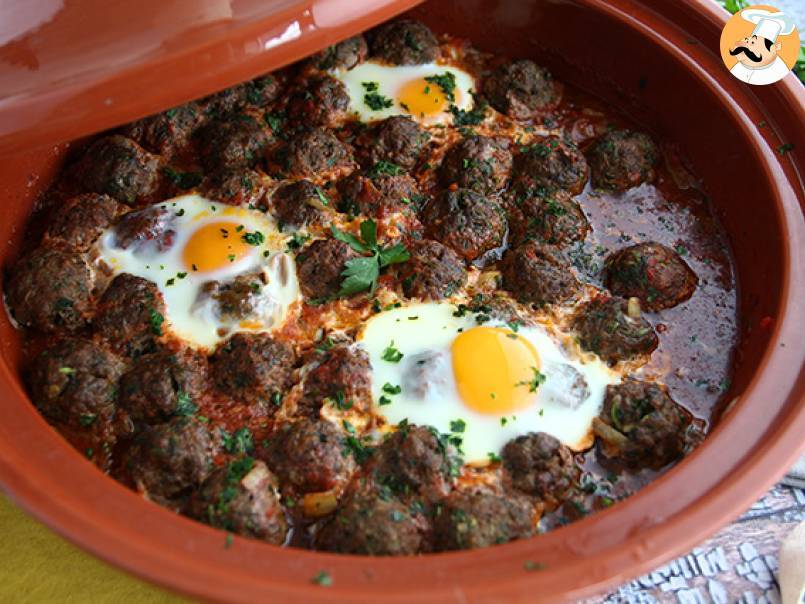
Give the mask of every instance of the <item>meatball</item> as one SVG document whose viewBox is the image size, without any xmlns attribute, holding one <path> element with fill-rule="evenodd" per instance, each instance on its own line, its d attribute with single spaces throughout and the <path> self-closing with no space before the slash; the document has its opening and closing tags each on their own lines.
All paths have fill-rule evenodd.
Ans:
<svg viewBox="0 0 805 604">
<path fill-rule="evenodd" d="M 410 256 L 409 260 L 397 266 L 397 276 L 402 285 L 403 292 L 406 297 L 428 300 L 439 300 L 451 296 L 464 286 L 467 278 L 467 272 L 462 258 L 450 248 L 436 241 L 430 240 L 420 240 L 408 246 Z"/>
<path fill-rule="evenodd" d="M 202 113 L 197 103 L 191 102 L 136 121 L 129 124 L 122 129 L 122 133 L 134 140 L 150 152 L 161 155 L 166 158 L 170 158 L 186 147 L 194 131 L 200 124 L 203 118 Z"/>
<path fill-rule="evenodd" d="M 459 187 L 472 190 L 482 194 L 490 194 L 503 188 L 508 180 L 512 165 L 512 156 L 508 148 L 508 141 L 501 137 L 496 138 L 476 135 L 464 139 L 450 148 L 446 153 L 440 169 L 440 180 L 445 187 L 455 184 Z"/>
<path fill-rule="evenodd" d="M 141 357 L 135 366 L 122 376 L 118 392 L 120 406 L 127 410 L 130 416 L 136 421 L 152 424 L 162 422 L 175 415 L 190 415 L 196 408 L 194 401 L 198 401 L 204 393 L 206 370 L 206 360 L 204 356 L 190 349 L 176 351 L 164 350 Z"/>
<path fill-rule="evenodd" d="M 272 213 L 283 228 L 287 226 L 298 228 L 310 225 L 320 225 L 329 222 L 328 211 L 330 201 L 321 188 L 307 180 L 303 179 L 282 186 L 275 191 L 271 199 Z"/>
<path fill-rule="evenodd" d="M 370 45 L 373 56 L 389 63 L 397 65 L 415 65 L 433 62 L 439 57 L 440 53 L 438 42 L 431 30 L 421 23 L 411 20 L 400 20 L 382 25 L 372 32 Z"/>
<path fill-rule="evenodd" d="M 282 545 L 285 541 L 288 529 L 286 517 L 274 484 L 276 480 L 264 463 L 246 457 L 231 462 L 225 467 L 215 470 L 192 496 L 185 510 L 187 515 L 212 526 L 241 535 L 258 539 L 276 545 Z"/>
<path fill-rule="evenodd" d="M 605 457 L 611 458 L 633 470 L 648 468 L 657 470 L 682 456 L 688 447 L 688 429 L 691 424 L 691 416 L 670 398 L 666 386 L 627 377 L 621 384 L 607 386 L 603 408 L 599 416 L 593 419 L 593 428 Z"/>
<path fill-rule="evenodd" d="M 122 202 L 130 205 L 142 200 L 155 192 L 158 185 L 160 160 L 157 156 L 150 154 L 129 138 L 121 135 L 111 135 L 97 140 L 88 148 L 74 169 L 75 176 L 80 185 L 92 192 L 108 195 Z"/>
<path fill-rule="evenodd" d="M 423 549 L 425 535 L 429 527 L 427 520 L 417 509 L 413 509 L 396 499 L 384 497 L 382 493 L 370 488 L 362 488 L 355 491 L 335 513 L 329 522 L 319 531 L 316 542 L 318 549 L 335 552 L 381 556 L 413 555 Z"/>
<path fill-rule="evenodd" d="M 215 432 L 211 432 L 205 423 L 193 417 L 176 417 L 166 423 L 147 427 L 140 433 L 127 453 L 124 465 L 138 489 L 150 497 L 158 499 L 171 499 L 182 494 L 186 490 L 197 487 L 208 477 L 214 468 L 214 459 L 221 451 L 220 437 Z"/>
<path fill-rule="evenodd" d="M 251 80 L 228 88 L 208 96 L 199 102 L 205 114 L 212 119 L 219 119 L 248 106 L 263 107 L 278 99 L 282 91 L 282 82 L 272 74 L 267 74 Z"/>
<path fill-rule="evenodd" d="M 654 181 L 654 167 L 658 161 L 659 154 L 655 144 L 647 134 L 634 132 L 627 130 L 612 130 L 601 137 L 593 146 L 589 156 L 593 185 L 598 188 L 618 191 L 622 191 L 646 182 Z"/>
<path fill-rule="evenodd" d="M 325 299 L 338 295 L 344 278 L 342 274 L 348 261 L 358 257 L 357 253 L 347 244 L 341 241 L 327 238 L 315 241 L 305 248 L 296 258 L 298 279 L 303 294 L 310 299 L 317 300 Z"/>
<path fill-rule="evenodd" d="M 426 501 L 435 502 L 446 496 L 450 489 L 452 468 L 452 461 L 450 453 L 445 444 L 431 428 L 419 426 L 405 425 L 387 437 L 375 451 L 369 463 L 372 475 L 377 483 L 391 491 L 394 495 L 423 497 Z"/>
<path fill-rule="evenodd" d="M 302 406 L 310 413 L 317 412 L 325 398 L 340 405 L 363 410 L 367 409 L 371 404 L 372 399 L 371 388 L 371 365 L 367 352 L 354 346 L 339 345 L 326 352 L 323 359 L 305 376 Z"/>
<path fill-rule="evenodd" d="M 272 408 L 276 408 L 275 401 L 292 383 L 296 357 L 292 348 L 287 344 L 276 340 L 266 333 L 237 333 L 219 346 L 211 358 L 211 369 L 213 381 L 217 388 L 235 399 L 251 404 L 268 405 Z"/>
<path fill-rule="evenodd" d="M 572 194 L 577 194 L 582 191 L 589 177 L 589 168 L 583 154 L 573 142 L 563 140 L 558 137 L 551 136 L 527 147 L 514 159 L 513 180 L 521 187 L 533 187 L 551 190 L 558 188 L 563 189 Z"/>
<path fill-rule="evenodd" d="M 573 297 L 579 292 L 580 286 L 567 260 L 561 256 L 556 248 L 531 241 L 509 251 L 504 256 L 501 268 L 504 286 L 518 301 L 540 305 L 564 302 Z"/>
<path fill-rule="evenodd" d="M 43 241 L 44 245 L 57 247 L 78 252 L 85 252 L 89 250 L 100 236 L 127 208 L 112 198 L 106 195 L 89 193 L 77 196 L 69 199 L 56 209 L 49 219 Z"/>
<path fill-rule="evenodd" d="M 534 508 L 526 498 L 510 495 L 503 495 L 481 491 L 456 491 L 444 500 L 434 522 L 434 529 L 437 546 L 439 550 L 455 550 L 470 549 L 505 543 L 513 540 L 532 536 L 534 529 Z"/>
<path fill-rule="evenodd" d="M 7 302 L 14 317 L 21 325 L 49 333 L 70 332 L 78 331 L 86 325 L 92 309 L 92 292 L 94 285 L 94 272 L 80 254 L 51 248 L 38 248 L 19 260 L 12 270 L 6 286 Z"/>
<path fill-rule="evenodd" d="M 345 456 L 345 439 L 340 430 L 328 420 L 305 418 L 295 422 L 282 424 L 271 436 L 268 447 L 268 463 L 279 478 L 282 487 L 290 486 L 300 493 L 324 492 L 346 484 L 355 466 L 352 456 Z"/>
<path fill-rule="evenodd" d="M 505 216 L 497 202 L 471 190 L 459 189 L 454 191 L 446 190 L 426 205 L 423 211 L 422 220 L 430 236 L 453 249 L 466 260 L 473 260 L 485 253 L 502 245 L 507 228 Z"/>
<path fill-rule="evenodd" d="M 299 90 L 290 97 L 287 108 L 287 115 L 295 123 L 306 127 L 317 126 L 335 126 L 347 116 L 350 103 L 350 97 L 343 82 L 329 75 L 313 76 L 304 83 L 304 87 Z"/>
<path fill-rule="evenodd" d="M 357 136 L 354 143 L 357 149 L 358 158 L 365 167 L 371 168 L 380 162 L 387 162 L 395 165 L 405 170 L 412 170 L 416 165 L 420 157 L 428 135 L 416 121 L 406 116 L 392 116 L 380 122 Z"/>
<path fill-rule="evenodd" d="M 599 296 L 582 306 L 573 319 L 573 327 L 578 333 L 579 342 L 583 348 L 595 353 L 610 364 L 652 352 L 658 346 L 658 338 L 651 324 L 643 316 L 629 316 L 627 301 L 621 298 Z"/>
<path fill-rule="evenodd" d="M 615 294 L 626 298 L 635 297 L 640 299 L 642 307 L 649 311 L 655 311 L 675 306 L 691 297 L 698 283 L 698 279 L 695 273 L 675 251 L 658 243 L 650 242 L 631 246 L 620 250 L 609 257 L 606 263 L 606 285 Z"/>
<path fill-rule="evenodd" d="M 368 54 L 368 46 L 364 37 L 359 34 L 328 47 L 310 58 L 306 63 L 316 69 L 324 71 L 335 69 L 342 69 L 349 70 L 365 60 Z"/>
<path fill-rule="evenodd" d="M 501 455 L 504 467 L 513 487 L 527 494 L 537 497 L 546 504 L 547 509 L 552 510 L 569 497 L 578 485 L 580 471 L 574 461 L 572 451 L 551 435 L 541 432 L 532 432 L 513 439 L 506 444 Z"/>
<path fill-rule="evenodd" d="M 165 309 L 164 299 L 156 284 L 146 279 L 123 272 L 115 278 L 101 298 L 93 324 L 94 332 L 110 346 L 114 352 L 135 360 L 143 355 L 156 350 L 158 341 L 163 334 L 162 326 L 164 321 Z"/>
<path fill-rule="evenodd" d="M 33 363 L 29 375 L 29 383 L 33 401 L 44 415 L 54 421 L 75 426 L 92 424 L 97 417 L 109 417 L 113 413 L 118 383 L 125 366 L 119 358 L 88 340 L 82 339 L 66 339 L 43 351 Z"/>
<path fill-rule="evenodd" d="M 303 177 L 318 176 L 322 173 L 350 165 L 352 161 L 351 152 L 345 145 L 328 130 L 320 129 L 313 129 L 302 133 L 295 137 L 278 151 L 276 159 L 283 169 L 291 175 Z"/>
<path fill-rule="evenodd" d="M 547 192 L 543 190 L 528 190 L 524 191 L 515 190 L 508 197 L 508 215 L 512 243 L 518 244 L 529 240 L 534 240 L 549 244 L 564 245 L 583 240 L 591 229 L 589 223 L 579 204 L 565 191 Z"/>
<path fill-rule="evenodd" d="M 483 82 L 483 92 L 493 108 L 515 119 L 526 120 L 556 108 L 561 100 L 562 92 L 561 85 L 554 80 L 548 70 L 537 65 L 532 61 L 523 59 L 501 65 Z"/>
<path fill-rule="evenodd" d="M 261 157 L 263 149 L 270 141 L 268 136 L 255 119 L 247 115 L 236 115 L 224 121 L 213 121 L 199 131 L 199 156 L 203 166 L 208 172 L 224 171 L 251 167 L 255 165 Z"/>
<path fill-rule="evenodd" d="M 123 249 L 134 248 L 138 251 L 146 251 L 141 248 L 149 248 L 147 252 L 161 252 L 170 248 L 173 244 L 176 233 L 172 227 L 173 213 L 165 207 L 154 205 L 145 208 L 127 213 L 120 220 L 114 229 L 115 241 L 116 246 Z"/>
<path fill-rule="evenodd" d="M 206 182 L 204 188 L 204 194 L 207 198 L 231 205 L 258 207 L 263 204 L 267 192 L 263 178 L 258 172 L 248 169 L 237 169 L 226 171 L 215 175 Z"/>
<path fill-rule="evenodd" d="M 418 198 L 419 192 L 416 181 L 410 176 L 406 174 L 393 175 L 387 174 L 378 174 L 370 177 L 353 173 L 340 181 L 338 186 L 341 196 L 339 209 L 350 214 L 361 214 L 377 218 L 382 218 L 389 214 L 396 212 L 411 212 L 412 201 Z"/>
</svg>

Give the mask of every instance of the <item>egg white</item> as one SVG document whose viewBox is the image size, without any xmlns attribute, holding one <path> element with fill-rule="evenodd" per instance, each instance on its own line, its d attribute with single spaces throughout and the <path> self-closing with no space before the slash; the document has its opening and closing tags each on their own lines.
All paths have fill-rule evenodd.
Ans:
<svg viewBox="0 0 805 604">
<path fill-rule="evenodd" d="M 455 316 L 456 306 L 446 303 L 422 303 L 403 307 L 381 313 L 368 320 L 359 336 L 359 344 L 369 355 L 373 369 L 372 382 L 375 411 L 393 425 L 405 420 L 411 423 L 432 426 L 444 433 L 450 433 L 456 419 L 464 421 L 464 431 L 456 434 L 462 438 L 465 461 L 469 463 L 483 462 L 498 455 L 508 441 L 527 432 L 547 432 L 578 452 L 592 445 L 591 423 L 602 407 L 606 386 L 620 381 L 619 375 L 597 359 L 584 361 L 571 358 L 557 337 L 541 326 L 521 326 L 516 333 L 532 344 L 538 352 L 541 364 L 540 369 L 547 379 L 537 389 L 529 406 L 509 415 L 480 413 L 465 404 L 459 395 L 453 372 L 451 346 L 458 334 L 478 326 L 474 315 Z M 586 380 L 588 395 L 583 398 L 576 396 L 569 377 L 579 374 Z M 404 355 L 398 363 L 383 360 L 384 352 L 392 344 Z M 402 392 L 390 396 L 383 388 L 386 384 L 401 386 Z M 506 328 L 506 324 L 493 319 L 483 325 Z M 380 405 L 381 397 L 392 402 Z"/>
<path fill-rule="evenodd" d="M 153 281 L 164 297 L 166 312 L 164 329 L 193 347 L 210 348 L 235 331 L 269 331 L 282 323 L 291 304 L 300 298 L 294 260 L 282 251 L 288 236 L 280 233 L 271 217 L 259 211 L 217 203 L 194 194 L 177 197 L 158 204 L 171 212 L 171 227 L 176 233 L 169 249 L 159 250 L 156 245 L 132 245 L 125 249 L 118 247 L 114 228 L 110 228 L 100 237 L 97 249 L 99 261 L 109 266 L 114 274 L 128 273 Z M 230 236 L 241 237 L 239 233 L 260 232 L 265 238 L 262 244 L 251 246 L 247 255 L 211 271 L 198 272 L 187 266 L 183 257 L 184 248 L 195 232 L 205 225 L 219 221 L 236 222 L 243 225 L 243 230 Z M 227 282 L 240 275 L 262 271 L 265 282 L 259 295 L 261 302 L 260 315 L 257 320 L 242 324 L 224 321 L 216 312 L 214 302 L 200 295 L 204 285 L 212 281 Z"/>
<path fill-rule="evenodd" d="M 335 70 L 332 75 L 343 82 L 350 98 L 350 110 L 356 114 L 361 121 L 366 122 L 381 120 L 397 115 L 407 115 L 424 125 L 452 123 L 452 115 L 447 109 L 433 115 L 419 115 L 406 110 L 400 103 L 400 92 L 405 85 L 414 80 L 435 76 L 449 72 L 455 77 L 455 100 L 451 103 L 461 110 L 470 110 L 474 102 L 471 92 L 475 87 L 474 78 L 466 72 L 456 67 L 431 63 L 419 65 L 396 66 L 367 61 L 349 70 Z M 393 101 L 392 106 L 374 111 L 364 100 L 367 92 L 364 83 L 378 83 L 377 93 Z M 433 88 L 438 90 L 437 84 L 433 84 Z"/>
</svg>

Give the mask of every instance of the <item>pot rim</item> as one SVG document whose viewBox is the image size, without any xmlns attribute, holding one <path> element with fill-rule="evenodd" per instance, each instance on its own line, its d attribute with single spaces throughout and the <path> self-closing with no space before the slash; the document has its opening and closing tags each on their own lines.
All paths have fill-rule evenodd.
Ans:
<svg viewBox="0 0 805 604">
<path fill-rule="evenodd" d="M 657 480 L 617 506 L 536 538 L 478 550 L 386 559 L 289 550 L 235 537 L 227 549 L 223 533 L 176 515 L 150 503 L 97 471 L 53 431 L 31 406 L 17 379 L 4 364 L 0 366 L 0 381 L 7 393 L 0 411 L 0 436 L 15 429 L 35 435 L 38 450 L 33 454 L 23 448 L 19 434 L 14 444 L 0 437 L 0 483 L 15 502 L 58 533 L 101 558 L 149 580 L 184 593 L 218 600 L 253 601 L 269 593 L 293 602 L 323 602 L 335 599 L 396 602 L 522 599 L 553 602 L 577 599 L 638 575 L 686 551 L 751 505 L 763 491 L 777 481 L 805 448 L 805 349 L 800 345 L 801 327 L 805 322 L 805 229 L 802 190 L 775 158 L 761 152 L 766 144 L 754 126 L 755 121 L 722 86 L 729 73 L 711 73 L 695 59 L 706 50 L 684 47 L 681 30 L 654 31 L 649 24 L 659 18 L 651 9 L 630 0 L 577 0 L 637 29 L 685 64 L 717 95 L 755 152 L 770 184 L 773 209 L 783 227 L 785 271 L 777 320 L 755 374 L 736 405 L 695 452 Z M 800 123 L 805 125 L 805 91 L 789 78 L 776 85 Z M 727 18 L 720 9 L 706 0 L 685 0 L 686 5 L 719 30 Z M 333 575 L 333 586 L 326 589 L 311 585 L 311 578 L 321 569 Z M 65 471 L 31 473 L 31 458 L 53 464 Z M 548 564 L 542 572 L 526 572 L 522 566 L 527 559 Z M 553 554 L 560 563 L 552 567 L 551 558 L 534 559 L 534 555 Z M 113 515 L 118 510 L 138 520 L 126 522 Z M 767 419 L 761 412 L 761 401 L 770 401 Z M 78 493 L 75 484 L 87 487 Z"/>
</svg>

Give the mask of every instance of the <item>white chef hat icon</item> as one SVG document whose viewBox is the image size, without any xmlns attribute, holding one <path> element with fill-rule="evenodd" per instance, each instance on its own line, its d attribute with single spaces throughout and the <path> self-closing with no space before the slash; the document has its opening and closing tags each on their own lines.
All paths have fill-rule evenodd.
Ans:
<svg viewBox="0 0 805 604">
<path fill-rule="evenodd" d="M 774 42 L 779 35 L 784 35 L 789 34 L 795 29 L 795 22 L 789 15 L 783 12 L 771 12 L 767 10 L 758 8 L 750 8 L 742 11 L 740 16 L 744 19 L 756 25 L 751 35 L 762 37 Z"/>
</svg>

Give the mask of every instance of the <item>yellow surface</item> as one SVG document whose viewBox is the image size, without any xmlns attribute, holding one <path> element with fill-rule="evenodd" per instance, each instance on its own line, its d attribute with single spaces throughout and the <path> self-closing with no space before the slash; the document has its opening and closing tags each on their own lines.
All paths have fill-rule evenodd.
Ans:
<svg viewBox="0 0 805 604">
<path fill-rule="evenodd" d="M 131 577 L 84 553 L 20 511 L 0 493 L 0 536 L 2 543 L 0 550 L 0 602 L 31 603 L 121 603 L 131 604 L 144 603 L 179 603 L 183 600 Z"/>
</svg>

